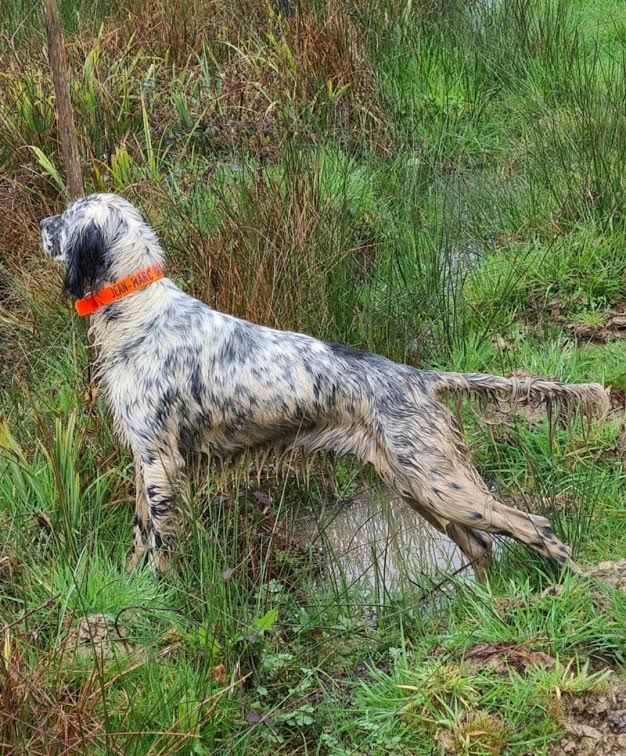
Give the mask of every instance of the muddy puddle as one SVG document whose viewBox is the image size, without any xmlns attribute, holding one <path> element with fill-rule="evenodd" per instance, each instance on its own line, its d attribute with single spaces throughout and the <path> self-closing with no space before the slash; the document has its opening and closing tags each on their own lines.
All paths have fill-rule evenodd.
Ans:
<svg viewBox="0 0 626 756">
<path fill-rule="evenodd" d="M 401 500 L 395 499 L 383 490 L 367 490 L 361 492 L 345 503 L 327 505 L 315 512 L 307 514 L 296 525 L 300 538 L 317 549 L 328 577 L 347 584 L 392 591 L 406 587 L 407 583 L 423 582 L 423 575 L 433 576 L 452 573 L 467 562 L 455 543 L 436 530 Z M 464 574 L 472 576 L 469 568 Z"/>
</svg>

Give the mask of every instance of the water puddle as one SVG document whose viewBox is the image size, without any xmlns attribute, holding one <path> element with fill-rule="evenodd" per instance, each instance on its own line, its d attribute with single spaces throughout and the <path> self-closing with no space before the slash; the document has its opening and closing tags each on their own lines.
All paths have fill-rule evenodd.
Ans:
<svg viewBox="0 0 626 756">
<path fill-rule="evenodd" d="M 382 489 L 369 489 L 359 493 L 347 503 L 328 505 L 312 514 L 306 515 L 298 525 L 300 537 L 318 549 L 328 576 L 349 585 L 357 584 L 366 587 L 383 586 L 387 591 L 400 590 L 409 583 L 421 582 L 424 575 L 452 574 L 466 563 L 464 556 L 453 542 L 435 529 L 403 501 L 395 499 Z"/>
</svg>

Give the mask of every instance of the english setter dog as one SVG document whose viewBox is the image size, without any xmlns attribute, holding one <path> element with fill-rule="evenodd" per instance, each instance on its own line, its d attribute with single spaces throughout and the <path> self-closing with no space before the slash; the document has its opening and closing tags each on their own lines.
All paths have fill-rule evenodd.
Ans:
<svg viewBox="0 0 626 756">
<path fill-rule="evenodd" d="M 65 264 L 65 289 L 76 298 L 80 314 L 91 314 L 90 328 L 97 350 L 96 370 L 120 436 L 133 452 L 136 468 L 136 508 L 131 566 L 143 560 L 165 570 L 176 541 L 180 515 L 173 486 L 191 451 L 207 451 L 220 458 L 230 458 L 247 450 L 274 447 L 279 453 L 298 448 L 308 452 L 323 450 L 352 455 L 373 465 L 382 480 L 439 530 L 448 535 L 471 561 L 478 576 L 483 575 L 492 551 L 492 533 L 510 537 L 574 569 L 569 548 L 557 539 L 547 519 L 504 505 L 495 498 L 472 465 L 459 423 L 440 398 L 472 394 L 527 404 L 555 401 L 559 407 L 602 416 L 608 408 L 607 394 L 599 383 L 574 385 L 532 378 L 506 378 L 480 374 L 442 373 L 420 370 L 362 351 L 322 341 L 303 334 L 273 330 L 215 311 L 180 290 L 163 272 L 164 253 L 154 232 L 131 203 L 113 194 L 95 194 L 72 203 L 63 214 L 44 219 L 40 223 L 45 254 Z"/>
</svg>

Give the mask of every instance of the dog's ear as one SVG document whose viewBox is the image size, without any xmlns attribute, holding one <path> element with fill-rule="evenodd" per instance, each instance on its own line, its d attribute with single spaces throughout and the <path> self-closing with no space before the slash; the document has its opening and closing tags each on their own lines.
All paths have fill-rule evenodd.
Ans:
<svg viewBox="0 0 626 756">
<path fill-rule="evenodd" d="M 94 289 L 104 276 L 105 270 L 105 241 L 101 230 L 93 221 L 83 227 L 69 240 L 66 253 L 67 263 L 67 268 L 64 285 L 66 290 L 76 298 L 81 298 Z"/>
</svg>

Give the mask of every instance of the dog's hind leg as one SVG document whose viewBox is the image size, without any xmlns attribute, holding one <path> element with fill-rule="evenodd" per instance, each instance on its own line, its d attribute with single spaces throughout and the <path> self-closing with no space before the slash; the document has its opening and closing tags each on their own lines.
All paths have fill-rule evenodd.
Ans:
<svg viewBox="0 0 626 756">
<path fill-rule="evenodd" d="M 483 482 L 473 471 L 456 470 L 454 481 L 458 487 L 444 492 L 426 482 L 420 486 L 421 496 L 446 517 L 457 523 L 490 533 L 502 535 L 512 538 L 532 548 L 541 554 L 562 564 L 567 564 L 572 570 L 578 570 L 577 565 L 572 561 L 570 549 L 557 538 L 548 520 L 544 517 L 524 512 L 503 504 L 493 497 Z"/>
<path fill-rule="evenodd" d="M 469 452 L 450 413 L 441 406 L 416 407 L 407 403 L 407 407 L 397 407 L 385 413 L 379 411 L 376 444 L 379 471 L 389 486 L 415 506 L 418 511 L 427 512 L 443 525 L 444 529 L 470 559 L 479 561 L 479 575 L 488 561 L 491 538 L 483 539 L 478 531 L 507 536 L 527 545 L 542 554 L 576 570 L 577 566 L 571 559 L 569 548 L 556 537 L 548 520 L 541 516 L 525 513 L 503 504 L 495 499 L 469 460 Z"/>
<path fill-rule="evenodd" d="M 476 576 L 480 581 L 485 579 L 492 554 L 493 546 L 492 538 L 487 534 L 437 516 L 433 511 L 414 499 L 405 497 L 405 499 L 410 506 L 440 532 L 448 536 L 460 548 L 464 555 L 468 558 Z"/>
<path fill-rule="evenodd" d="M 448 517 L 444 517 L 438 509 L 429 505 L 425 498 L 415 495 L 415 486 L 411 484 L 404 485 L 399 481 L 406 474 L 403 469 L 400 476 L 393 469 L 398 467 L 398 462 L 389 446 L 380 444 L 380 438 L 377 438 L 377 443 L 372 443 L 367 460 L 371 463 L 388 486 L 397 493 L 418 513 L 422 516 L 436 529 L 447 536 L 458 545 L 462 552 L 469 560 L 478 579 L 483 580 L 486 576 L 487 569 L 491 559 L 493 547 L 493 540 L 488 534 L 459 523 Z"/>
<path fill-rule="evenodd" d="M 466 554 L 471 557 L 478 531 L 507 536 L 529 546 L 543 555 L 569 565 L 573 570 L 577 568 L 570 555 L 570 549 L 556 537 L 548 520 L 544 517 L 527 513 L 505 505 L 495 499 L 476 471 L 459 460 L 455 460 L 451 449 L 452 463 L 449 456 L 443 453 L 444 444 L 429 448 L 427 467 L 416 468 L 411 465 L 394 463 L 395 485 L 404 495 L 416 500 L 425 508 L 451 524 L 446 527 L 446 532 L 455 540 Z M 475 554 L 480 558 L 480 544 Z"/>
<path fill-rule="evenodd" d="M 460 524 L 455 522 L 448 522 L 445 532 L 459 547 L 464 554 L 468 557 L 472 566 L 477 579 L 481 581 L 485 580 L 487 576 L 487 572 L 493 553 L 493 540 L 489 534 Z"/>
<path fill-rule="evenodd" d="M 462 474 L 457 479 L 462 489 L 453 492 L 444 502 L 440 502 L 439 507 L 442 512 L 455 513 L 455 521 L 491 533 L 506 536 L 527 545 L 544 556 L 555 560 L 561 564 L 567 564 L 572 571 L 579 571 L 578 567 L 571 557 L 571 549 L 557 538 L 549 521 L 544 517 L 509 507 L 495 499 L 482 481 L 477 482 L 472 474 L 467 474 L 464 478 Z"/>
</svg>

